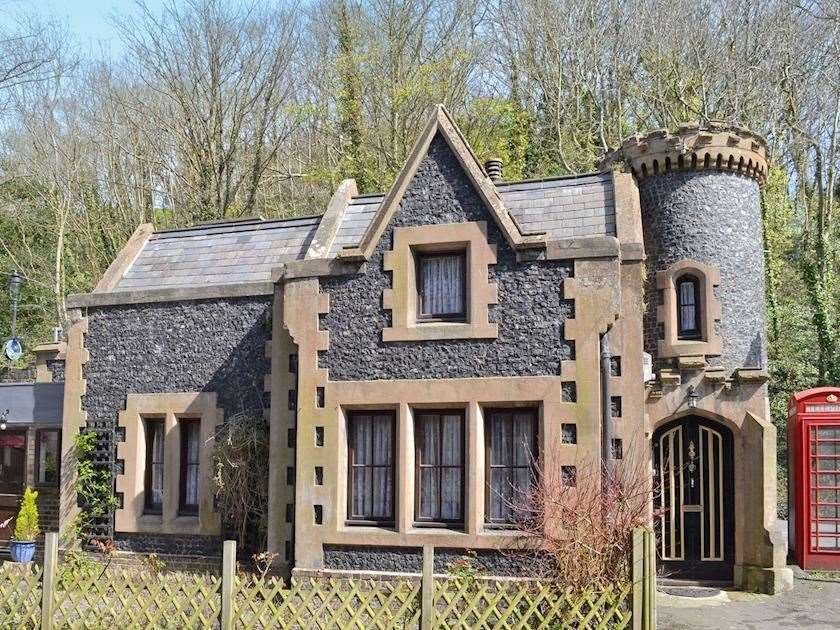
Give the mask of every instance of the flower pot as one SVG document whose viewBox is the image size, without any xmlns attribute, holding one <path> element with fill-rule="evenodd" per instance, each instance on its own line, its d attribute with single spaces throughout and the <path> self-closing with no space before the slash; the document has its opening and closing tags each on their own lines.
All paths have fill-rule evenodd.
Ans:
<svg viewBox="0 0 840 630">
<path fill-rule="evenodd" d="M 10 543 L 10 552 L 12 561 L 24 563 L 32 561 L 35 553 L 36 543 L 33 541 L 22 541 L 12 540 Z"/>
</svg>

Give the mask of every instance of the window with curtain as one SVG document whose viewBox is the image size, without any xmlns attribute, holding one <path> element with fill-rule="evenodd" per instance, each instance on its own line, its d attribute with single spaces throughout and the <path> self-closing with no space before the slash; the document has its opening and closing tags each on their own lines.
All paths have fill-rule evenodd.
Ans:
<svg viewBox="0 0 840 630">
<path fill-rule="evenodd" d="M 439 319 L 451 321 L 465 320 L 466 310 L 466 257 L 464 252 L 423 254 L 418 257 L 418 319 L 434 320 Z"/>
<path fill-rule="evenodd" d="M 395 442 L 395 413 L 388 411 L 354 412 L 348 418 L 348 520 L 361 523 L 392 524 L 394 520 Z"/>
<path fill-rule="evenodd" d="M 164 465 L 164 419 L 146 419 L 144 423 L 145 429 L 146 451 L 145 484 L 144 501 L 145 513 L 158 514 L 162 513 Z"/>
<path fill-rule="evenodd" d="M 41 485 L 53 485 L 58 484 L 60 471 L 60 430 L 54 429 L 42 429 L 37 431 L 36 436 L 36 482 Z"/>
<path fill-rule="evenodd" d="M 181 419 L 179 423 L 180 427 L 181 447 L 180 460 L 180 494 L 179 513 L 197 515 L 199 506 L 199 463 L 200 441 L 200 419 Z"/>
<path fill-rule="evenodd" d="M 678 304 L 678 339 L 700 339 L 700 307 L 699 282 L 697 278 L 690 275 L 679 277 L 676 285 Z"/>
<path fill-rule="evenodd" d="M 533 462 L 537 455 L 537 411 L 533 409 L 501 409 L 487 411 L 485 425 L 487 481 L 485 521 L 490 524 L 510 524 L 516 522 L 518 506 L 524 501 L 534 481 Z"/>
<path fill-rule="evenodd" d="M 421 523 L 463 523 L 464 517 L 464 411 L 449 411 L 431 412 L 423 411 L 415 413 L 415 485 L 415 520 Z"/>
</svg>

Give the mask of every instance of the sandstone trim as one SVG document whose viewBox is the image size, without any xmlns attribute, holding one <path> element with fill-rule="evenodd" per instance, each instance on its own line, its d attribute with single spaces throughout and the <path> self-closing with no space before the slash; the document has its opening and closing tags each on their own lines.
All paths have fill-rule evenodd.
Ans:
<svg viewBox="0 0 840 630">
<path fill-rule="evenodd" d="M 149 222 L 138 226 L 132 235 L 113 261 L 94 289 L 93 293 L 106 293 L 112 291 L 129 268 L 133 263 L 153 232 L 155 227 Z"/>
<path fill-rule="evenodd" d="M 487 226 L 485 222 L 430 225 L 394 228 L 393 249 L 384 254 L 383 269 L 392 272 L 392 289 L 384 289 L 382 301 L 383 308 L 392 311 L 392 326 L 382 330 L 382 341 L 413 341 L 437 339 L 496 338 L 498 334 L 497 324 L 488 322 L 488 306 L 498 302 L 496 285 L 489 282 L 488 266 L 496 263 L 496 246 L 487 242 Z M 467 323 L 418 323 L 416 318 L 417 308 L 417 297 L 415 251 L 462 249 L 467 253 Z"/>
<path fill-rule="evenodd" d="M 132 291 L 124 291 L 105 293 L 71 294 L 64 300 L 68 308 L 77 308 L 149 303 L 157 303 L 179 301 L 232 298 L 237 297 L 247 297 L 273 294 L 273 282 L 251 282 L 225 285 Z"/>
<path fill-rule="evenodd" d="M 335 191 L 328 204 L 326 211 L 322 216 L 315 234 L 305 255 L 305 259 L 318 259 L 327 257 L 348 205 L 353 197 L 359 194 L 355 179 L 346 179 L 341 182 Z"/>
<path fill-rule="evenodd" d="M 125 428 L 125 441 L 117 443 L 117 458 L 124 460 L 124 473 L 116 476 L 116 491 L 123 494 L 123 507 L 114 513 L 115 533 L 151 533 L 170 534 L 219 535 L 221 530 L 220 515 L 215 511 L 212 487 L 212 453 L 216 428 L 224 420 L 224 410 L 217 407 L 217 395 L 213 392 L 189 392 L 191 393 L 128 394 L 125 410 L 119 413 L 118 426 Z M 182 516 L 178 515 L 181 447 L 178 421 L 181 417 L 200 418 L 199 495 L 199 514 L 195 516 Z M 165 424 L 164 459 L 164 490 L 162 515 L 143 514 L 144 494 L 144 480 L 146 445 L 143 428 L 143 420 L 148 417 L 162 418 Z"/>
<path fill-rule="evenodd" d="M 362 260 L 369 259 L 396 210 L 420 164 L 428 152 L 429 147 L 436 134 L 440 133 L 454 154 L 512 248 L 543 247 L 546 239 L 545 234 L 522 234 L 504 206 L 495 186 L 486 174 L 452 118 L 442 105 L 436 105 L 424 129 L 415 144 L 406 162 L 370 223 L 358 246 L 345 249 L 338 253 L 338 258 Z"/>
<path fill-rule="evenodd" d="M 660 358 L 686 357 L 694 355 L 715 356 L 721 354 L 721 339 L 715 328 L 721 317 L 721 306 L 714 293 L 714 287 L 720 285 L 720 272 L 718 268 L 694 260 L 681 260 L 662 271 L 656 272 L 656 289 L 662 293 L 662 302 L 657 308 L 657 321 L 664 329 L 664 338 L 658 339 L 658 353 Z M 679 278 L 687 274 L 695 275 L 700 283 L 702 340 L 678 340 L 677 317 L 677 305 L 676 284 Z"/>
<path fill-rule="evenodd" d="M 727 171 L 753 178 L 761 184 L 766 180 L 768 169 L 766 154 L 766 142 L 764 138 L 744 127 L 718 122 L 711 122 L 706 125 L 691 123 L 681 125 L 675 134 L 663 129 L 631 136 L 624 140 L 619 148 L 609 153 L 602 162 L 603 168 L 626 162 L 637 178 L 645 178 L 672 171 L 695 170 L 710 170 Z"/>
</svg>

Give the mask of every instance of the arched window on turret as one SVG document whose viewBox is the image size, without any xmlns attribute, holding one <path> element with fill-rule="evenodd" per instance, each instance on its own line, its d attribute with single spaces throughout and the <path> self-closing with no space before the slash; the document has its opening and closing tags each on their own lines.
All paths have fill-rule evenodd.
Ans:
<svg viewBox="0 0 840 630">
<path fill-rule="evenodd" d="M 678 339 L 693 340 L 702 338 L 702 321 L 700 283 L 697 276 L 687 274 L 680 277 L 676 283 L 676 287 L 678 310 L 677 308 Z"/>
</svg>

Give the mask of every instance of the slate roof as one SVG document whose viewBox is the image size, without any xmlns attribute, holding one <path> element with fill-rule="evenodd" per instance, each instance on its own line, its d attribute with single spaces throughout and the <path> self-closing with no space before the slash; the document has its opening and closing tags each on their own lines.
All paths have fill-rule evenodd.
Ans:
<svg viewBox="0 0 840 630">
<path fill-rule="evenodd" d="M 149 238 L 112 291 L 119 292 L 269 282 L 272 269 L 280 263 L 303 259 L 316 232 L 320 220 L 318 216 L 279 220 L 246 219 L 205 224 L 189 228 L 155 232 Z M 518 182 L 500 182 L 495 185 L 505 205 L 524 233 L 546 232 L 551 239 L 615 235 L 615 209 L 611 175 L 606 172 L 584 175 Z M 357 245 L 383 200 L 384 194 L 354 196 L 346 209 L 330 249 L 330 256 L 335 256 L 342 248 Z"/>
<path fill-rule="evenodd" d="M 616 235 L 614 195 L 611 173 L 595 173 L 578 176 L 571 176 L 519 182 L 500 182 L 495 184 L 504 204 L 524 232 L 546 232 L 551 239 Z M 329 256 L 335 256 L 342 248 L 357 245 L 384 197 L 380 194 L 354 197 L 348 206 L 331 248 Z"/>
<path fill-rule="evenodd" d="M 62 425 L 64 387 L 64 383 L 29 383 L 23 384 L 13 383 L 11 384 L 0 384 L 0 414 L 8 408 L 9 412 L 6 422 L 10 425 L 23 425 L 35 423 L 58 426 Z"/>
<path fill-rule="evenodd" d="M 114 292 L 259 282 L 270 282 L 272 268 L 281 263 L 303 258 L 316 231 L 320 216 L 280 220 L 252 219 L 205 224 L 190 228 L 156 232 L 150 236 L 133 262 L 114 288 Z"/>
</svg>

